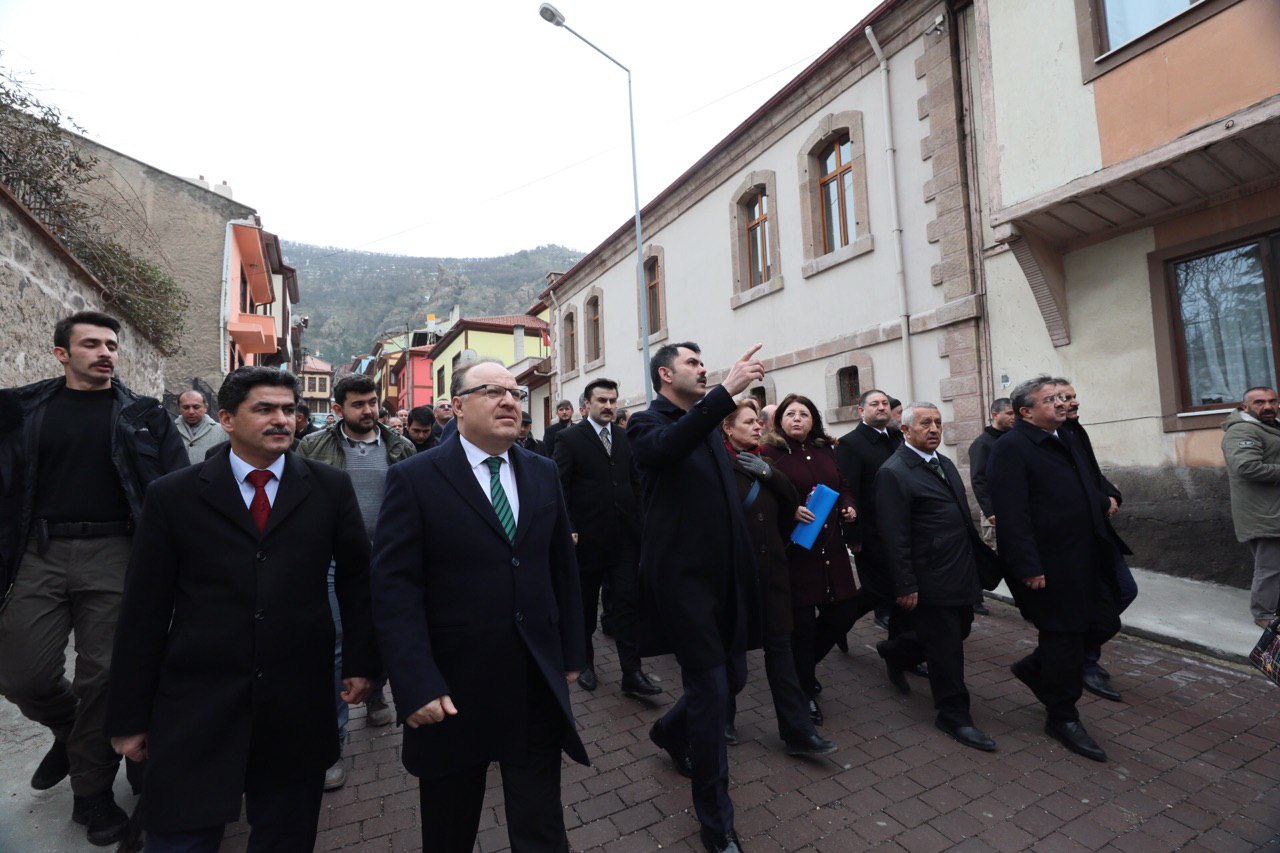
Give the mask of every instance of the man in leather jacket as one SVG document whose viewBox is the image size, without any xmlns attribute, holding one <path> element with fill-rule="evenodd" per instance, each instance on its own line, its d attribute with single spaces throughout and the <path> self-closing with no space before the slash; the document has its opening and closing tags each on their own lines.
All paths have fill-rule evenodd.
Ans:
<svg viewBox="0 0 1280 853">
<path fill-rule="evenodd" d="M 110 656 L 133 532 L 149 482 L 188 465 L 188 456 L 169 416 L 157 400 L 134 393 L 115 377 L 120 324 L 109 315 L 83 310 L 55 325 L 53 353 L 64 368 L 64 376 L 1 392 L 6 423 L 0 430 L 0 485 L 4 492 L 3 546 L 0 550 L 0 692 L 29 718 L 50 728 L 56 741 L 31 778 L 34 789 L 48 789 L 70 774 L 74 798 L 73 820 L 88 827 L 89 841 L 99 845 L 114 843 L 124 834 L 129 820 L 111 796 L 119 761 L 103 732 Z M 75 689 L 64 677 L 64 656 L 70 631 L 75 630 Z"/>
</svg>

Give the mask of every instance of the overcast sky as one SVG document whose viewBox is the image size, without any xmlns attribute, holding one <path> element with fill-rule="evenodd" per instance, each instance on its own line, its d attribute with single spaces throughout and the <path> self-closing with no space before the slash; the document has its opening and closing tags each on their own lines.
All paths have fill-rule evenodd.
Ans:
<svg viewBox="0 0 1280 853">
<path fill-rule="evenodd" d="M 0 0 L 0 64 L 25 75 L 30 89 L 84 127 L 91 138 L 171 173 L 231 183 L 236 199 L 257 208 L 266 227 L 288 240 L 425 256 L 495 256 L 551 242 L 589 251 L 633 213 L 625 74 L 570 34 L 541 20 L 537 0 L 473 0 L 469 2 L 201 2 Z M 633 69 L 642 204 L 654 196 L 872 9 L 875 0 L 703 0 L 564 0 L 557 4 L 570 26 Z"/>
</svg>

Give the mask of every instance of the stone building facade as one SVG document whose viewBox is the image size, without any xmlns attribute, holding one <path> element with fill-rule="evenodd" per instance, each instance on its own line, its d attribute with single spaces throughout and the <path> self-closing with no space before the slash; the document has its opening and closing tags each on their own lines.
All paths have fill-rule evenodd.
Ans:
<svg viewBox="0 0 1280 853">
<path fill-rule="evenodd" d="M 187 335 L 181 351 L 166 360 L 164 387 L 174 393 L 192 387 L 195 379 L 214 389 L 221 385 L 226 357 L 223 278 L 232 240 L 228 223 L 253 220 L 255 209 L 192 181 L 171 174 L 80 136 L 72 136 L 74 143 L 98 161 L 97 171 L 101 179 L 87 188 L 96 219 L 103 231 L 158 264 L 176 280 L 186 298 Z"/>
<path fill-rule="evenodd" d="M 947 452 L 963 465 L 967 445 L 981 430 L 989 390 L 984 360 L 967 176 L 968 161 L 959 99 L 961 68 L 954 31 L 944 25 L 950 4 L 909 0 L 883 5 L 835 44 L 643 209 L 645 297 L 652 316 L 650 346 L 691 339 L 700 343 L 714 381 L 748 345 L 759 342 L 768 377 L 755 394 L 772 403 L 793 391 L 813 398 L 835 436 L 856 426 L 858 392 L 876 387 L 904 400 L 930 400 L 942 405 Z M 648 374 L 640 353 L 640 292 L 630 221 L 553 283 L 543 295 L 555 335 L 553 397 L 575 399 L 587 382 L 602 375 L 620 381 L 623 406 L 643 407 Z"/>
<path fill-rule="evenodd" d="M 14 387 L 63 374 L 61 366 L 52 354 L 52 329 L 58 320 L 79 310 L 95 310 L 114 314 L 100 284 L 4 186 L 0 184 L 0 301 L 6 308 L 0 315 L 0 335 L 5 341 L 5 356 L 0 361 L 0 387 Z M 158 350 L 135 329 L 125 322 L 121 331 L 119 373 L 125 384 L 139 393 L 160 397 L 165 389 L 165 360 Z"/>
</svg>

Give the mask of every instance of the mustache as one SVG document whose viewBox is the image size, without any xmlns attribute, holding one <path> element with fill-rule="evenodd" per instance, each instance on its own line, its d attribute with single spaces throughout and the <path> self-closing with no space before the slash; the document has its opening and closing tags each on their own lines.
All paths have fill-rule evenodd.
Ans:
<svg viewBox="0 0 1280 853">
<path fill-rule="evenodd" d="M 286 428 L 275 427 L 267 429 L 263 433 L 264 436 L 282 435 L 288 436 L 292 436 L 293 432 Z"/>
</svg>

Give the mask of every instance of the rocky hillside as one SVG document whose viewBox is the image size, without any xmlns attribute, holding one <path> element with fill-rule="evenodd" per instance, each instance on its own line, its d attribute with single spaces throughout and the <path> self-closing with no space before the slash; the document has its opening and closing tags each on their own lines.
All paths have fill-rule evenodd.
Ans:
<svg viewBox="0 0 1280 853">
<path fill-rule="evenodd" d="M 317 352 L 336 366 L 355 354 L 367 353 L 375 339 L 385 332 L 398 332 L 420 325 L 428 312 L 444 318 L 456 303 L 464 316 L 518 313 L 527 309 L 544 287 L 547 272 L 568 270 L 583 254 L 560 246 L 550 245 L 495 258 L 428 258 L 353 251 L 281 241 L 286 262 L 297 268 L 301 300 L 295 314 L 310 316 L 310 324 L 304 339 L 308 351 Z"/>
</svg>

